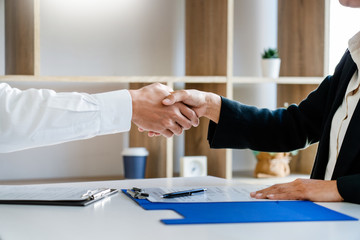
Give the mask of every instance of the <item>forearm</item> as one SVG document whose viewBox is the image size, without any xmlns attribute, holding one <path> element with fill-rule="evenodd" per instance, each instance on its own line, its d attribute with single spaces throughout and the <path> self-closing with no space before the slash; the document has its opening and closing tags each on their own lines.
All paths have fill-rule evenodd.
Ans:
<svg viewBox="0 0 360 240">
<path fill-rule="evenodd" d="M 286 109 L 282 108 L 274 110 L 245 105 L 235 101 L 224 98 L 222 100 L 220 115 L 218 124 L 210 123 L 208 139 L 211 147 L 216 148 L 250 148 L 255 150 L 268 151 L 291 151 L 295 149 L 302 148 L 318 141 L 323 131 L 324 122 L 328 117 L 331 106 L 332 96 L 329 96 L 329 89 L 332 88 L 332 79 L 328 77 L 322 82 L 318 88 L 314 91 L 303 101 L 298 106 L 292 105 Z"/>
<path fill-rule="evenodd" d="M 126 131 L 130 129 L 131 119 L 131 98 L 129 94 L 126 90 L 91 95 L 82 93 L 57 93 L 51 90 L 41 90 L 31 89 L 24 91 L 12 88 L 6 84 L 0 84 L 0 114 L 2 121 L 0 127 L 0 152 L 10 152 L 35 147 L 55 144 L 75 140 L 89 138 L 98 135 Z"/>
<path fill-rule="evenodd" d="M 222 105 L 218 125 L 210 121 L 208 136 L 209 143 L 212 148 L 236 148 L 240 149 L 249 148 L 254 150 L 286 152 L 305 147 L 307 144 L 312 143 L 318 139 L 315 137 L 319 135 L 320 129 L 314 127 L 313 122 L 305 120 L 303 114 L 299 108 L 291 105 L 290 109 L 283 109 L 272 110 L 259 108 L 242 104 L 238 102 L 224 98 L 222 98 Z"/>
</svg>

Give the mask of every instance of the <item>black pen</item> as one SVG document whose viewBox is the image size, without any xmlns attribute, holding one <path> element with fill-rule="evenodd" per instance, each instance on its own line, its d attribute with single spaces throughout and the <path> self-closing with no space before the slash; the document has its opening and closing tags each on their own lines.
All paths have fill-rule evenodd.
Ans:
<svg viewBox="0 0 360 240">
<path fill-rule="evenodd" d="M 197 189 L 185 190 L 181 191 L 168 193 L 162 195 L 162 198 L 173 198 L 186 196 L 190 196 L 195 193 L 199 193 L 204 192 L 208 189 L 205 188 L 201 188 Z"/>
</svg>

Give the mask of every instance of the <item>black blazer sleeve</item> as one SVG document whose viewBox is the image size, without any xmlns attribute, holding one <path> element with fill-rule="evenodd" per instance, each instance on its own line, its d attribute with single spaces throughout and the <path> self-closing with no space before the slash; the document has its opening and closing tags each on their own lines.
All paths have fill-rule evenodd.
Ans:
<svg viewBox="0 0 360 240">
<path fill-rule="evenodd" d="M 356 174 L 354 175 L 339 177 L 337 180 L 337 187 L 340 194 L 343 197 L 344 201 L 349 202 L 360 204 L 360 174 Z"/>
<path fill-rule="evenodd" d="M 334 75 L 326 78 L 314 92 L 298 105 L 292 105 L 286 109 L 268 110 L 245 105 L 238 102 L 223 98 L 218 125 L 210 121 L 208 133 L 208 140 L 211 148 L 249 148 L 253 150 L 275 152 L 286 152 L 305 147 L 310 144 L 320 141 L 311 177 L 317 179 L 323 179 L 328 160 L 330 131 L 332 117 L 343 100 L 347 86 L 357 67 L 347 50 L 335 70 Z M 360 126 L 355 122 L 360 114 L 360 102 L 353 116 L 354 120 L 349 126 L 350 133 L 344 140 L 332 178 L 337 181 L 338 191 L 345 201 L 360 204 L 360 142 L 357 137 L 360 133 Z"/>
<path fill-rule="evenodd" d="M 222 97 L 222 103 L 218 125 L 210 121 L 208 135 L 208 139 L 211 148 L 249 148 L 255 150 L 277 152 L 283 152 L 306 147 L 308 145 L 319 141 L 322 136 L 327 120 L 331 118 L 330 113 L 333 108 L 335 98 L 339 93 L 341 83 L 345 90 L 348 82 L 344 81 L 344 77 L 343 72 L 348 72 L 346 67 L 354 68 L 349 76 L 349 81 L 357 66 L 352 60 L 349 51 L 346 51 L 343 57 L 337 66 L 333 75 L 326 77 L 316 90 L 309 94 L 307 98 L 298 105 L 292 105 L 285 109 L 283 108 L 275 110 L 263 109 L 245 105 Z M 337 99 L 343 99 L 343 95 Z"/>
<path fill-rule="evenodd" d="M 328 101 L 328 93 L 330 77 L 327 77 L 318 88 L 314 91 L 303 101 L 298 105 L 290 105 L 287 109 L 283 108 L 272 110 L 259 108 L 242 104 L 238 102 L 222 97 L 222 103 L 218 125 L 210 121 L 208 133 L 208 140 L 211 148 L 236 148 L 240 149 L 249 148 L 253 150 L 277 152 L 286 152 L 305 147 L 318 141 L 323 128 L 323 120 L 325 108 L 323 104 Z"/>
</svg>

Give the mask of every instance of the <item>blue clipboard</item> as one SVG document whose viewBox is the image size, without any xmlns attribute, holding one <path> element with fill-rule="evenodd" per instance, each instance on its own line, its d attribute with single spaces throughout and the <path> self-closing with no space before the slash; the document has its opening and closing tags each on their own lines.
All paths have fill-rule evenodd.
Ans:
<svg viewBox="0 0 360 240">
<path fill-rule="evenodd" d="M 146 199 L 136 199 L 126 193 L 126 190 L 122 190 L 122 192 L 138 203 L 144 210 L 172 210 L 184 217 L 177 219 L 162 219 L 163 224 L 209 224 L 232 223 L 253 223 L 276 222 L 288 222 L 311 221 L 357 221 L 358 219 L 352 217 L 332 210 L 309 201 L 265 201 L 243 202 L 228 202 L 174 203 L 151 202 Z"/>
</svg>

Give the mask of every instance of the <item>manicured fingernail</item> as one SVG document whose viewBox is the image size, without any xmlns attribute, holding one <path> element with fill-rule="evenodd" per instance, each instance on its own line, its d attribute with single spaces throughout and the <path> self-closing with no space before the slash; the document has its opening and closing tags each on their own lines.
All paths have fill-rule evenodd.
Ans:
<svg viewBox="0 0 360 240">
<path fill-rule="evenodd" d="M 167 99 L 167 98 L 163 100 L 163 103 L 168 104 L 170 103 L 170 99 Z"/>
<path fill-rule="evenodd" d="M 267 195 L 267 198 L 273 198 L 274 196 L 274 194 L 271 194 Z"/>
<path fill-rule="evenodd" d="M 261 193 L 257 193 L 256 196 L 256 198 L 258 198 L 262 197 L 263 194 Z"/>
</svg>

